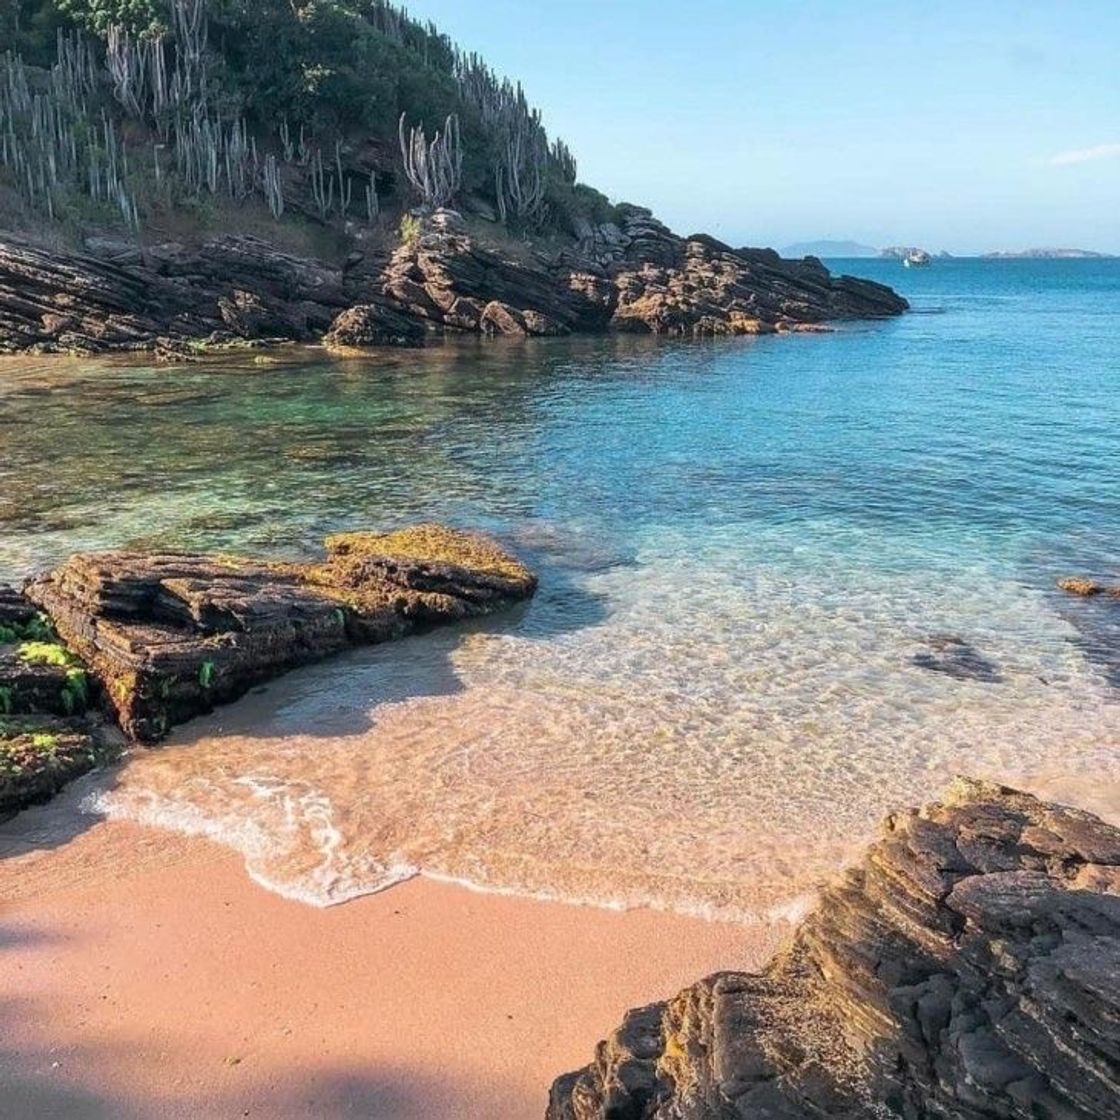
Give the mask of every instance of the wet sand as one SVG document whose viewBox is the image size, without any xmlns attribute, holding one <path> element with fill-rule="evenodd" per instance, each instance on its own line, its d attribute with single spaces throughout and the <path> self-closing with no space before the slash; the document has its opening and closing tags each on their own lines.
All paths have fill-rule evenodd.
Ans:
<svg viewBox="0 0 1120 1120">
<path fill-rule="evenodd" d="M 756 967 L 771 953 L 777 932 L 640 911 L 625 913 L 494 896 L 420 878 L 332 909 L 319 910 L 266 892 L 246 876 L 240 857 L 219 846 L 124 822 L 80 821 L 65 804 L 24 814 L 0 829 L 0 1109 L 5 1120 L 246 1117 L 281 1118 L 541 1118 L 551 1078 L 590 1059 L 595 1042 L 618 1023 L 623 1010 L 668 995 L 716 968 Z"/>
</svg>

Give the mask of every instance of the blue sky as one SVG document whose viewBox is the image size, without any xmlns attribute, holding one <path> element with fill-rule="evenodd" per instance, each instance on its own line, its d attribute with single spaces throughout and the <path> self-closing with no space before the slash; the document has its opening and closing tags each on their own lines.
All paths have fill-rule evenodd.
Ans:
<svg viewBox="0 0 1120 1120">
<path fill-rule="evenodd" d="M 564 136 L 579 158 L 580 176 L 616 199 L 643 202 L 680 232 L 704 229 L 735 243 L 784 245 L 804 238 L 854 238 L 877 246 L 900 242 L 956 252 L 1066 245 L 1120 252 L 1120 0 L 877 2 L 873 0 L 696 0 L 669 4 L 658 0 L 412 0 L 411 14 L 432 19 L 462 45 L 481 52 L 496 69 L 522 81 L 553 134 Z"/>
</svg>

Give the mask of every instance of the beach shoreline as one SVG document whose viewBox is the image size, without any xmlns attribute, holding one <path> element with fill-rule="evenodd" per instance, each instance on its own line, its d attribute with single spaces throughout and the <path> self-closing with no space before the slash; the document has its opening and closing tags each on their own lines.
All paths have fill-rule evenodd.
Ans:
<svg viewBox="0 0 1120 1120">
<path fill-rule="evenodd" d="M 7 1117 L 310 1117 L 480 1117 L 517 1119 L 542 1116 L 553 1077 L 585 1061 L 589 1042 L 606 1034 L 627 1007 L 672 995 L 697 975 L 725 968 L 758 968 L 769 957 L 785 932 L 779 927 L 745 927 L 641 910 L 621 912 L 481 893 L 421 877 L 339 906 L 320 910 L 270 894 L 249 879 L 237 854 L 212 843 L 130 823 L 84 819 L 85 830 L 34 846 L 36 812 L 49 830 L 66 820 L 61 806 L 30 813 L 32 830 L 0 829 L 5 872 L 0 890 L 0 988 L 7 994 L 0 1061 Z"/>
</svg>

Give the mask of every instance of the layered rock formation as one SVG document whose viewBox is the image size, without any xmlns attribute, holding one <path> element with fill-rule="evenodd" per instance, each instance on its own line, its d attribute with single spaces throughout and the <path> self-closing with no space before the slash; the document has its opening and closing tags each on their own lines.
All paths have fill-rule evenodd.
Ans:
<svg viewBox="0 0 1120 1120">
<path fill-rule="evenodd" d="M 27 804 L 49 797 L 62 786 L 113 753 L 116 744 L 95 711 L 96 687 L 85 665 L 59 642 L 52 626 L 25 597 L 6 585 L 0 585 L 0 820 Z"/>
<path fill-rule="evenodd" d="M 617 329 L 681 335 L 742 334 L 804 329 L 832 320 L 897 315 L 908 305 L 886 286 L 848 277 L 833 277 L 816 258 L 785 262 L 771 250 L 733 249 L 707 236 L 677 237 L 641 207 L 622 208 L 622 223 L 589 228 L 571 248 L 552 256 L 529 251 L 523 261 L 483 245 L 467 234 L 459 216 L 440 211 L 426 222 L 419 236 L 386 259 L 356 253 L 339 268 L 286 254 L 253 237 L 218 237 L 195 249 L 169 243 L 141 251 L 118 246 L 99 255 L 65 253 L 0 239 L 0 351 L 99 352 L 154 348 L 172 356 L 188 354 L 191 343 L 323 338 L 335 346 L 418 345 L 430 334 L 552 335 Z"/>
<path fill-rule="evenodd" d="M 111 257 L 61 252 L 0 240 L 0 351 L 20 351 L 92 353 L 150 349 L 183 350 L 188 342 L 203 340 L 260 339 L 312 340 L 321 336 L 339 312 L 359 300 L 362 293 L 348 292 L 343 270 L 283 253 L 256 238 L 225 236 L 192 250 L 173 242 L 144 251 L 121 249 Z"/>
<path fill-rule="evenodd" d="M 554 1083 L 548 1108 L 548 1120 L 805 1120 L 814 1116 L 860 1120 L 1112 1120 L 1120 1114 L 1120 831 L 1092 816 L 1001 787 L 961 780 L 941 803 L 891 817 L 861 863 L 824 891 L 817 909 L 799 928 L 791 945 L 761 974 L 723 973 L 707 978 L 670 1001 L 630 1012 L 617 1032 L 599 1045 L 593 1064 Z"/>
<path fill-rule="evenodd" d="M 351 645 L 385 641 L 424 627 L 485 614 L 530 596 L 537 583 L 531 572 L 485 536 L 429 525 L 387 534 L 349 533 L 328 537 L 326 560 L 308 564 L 260 562 L 239 557 L 115 552 L 75 556 L 56 570 L 28 582 L 23 594 L 49 616 L 63 642 L 84 661 L 104 690 L 124 732 L 141 742 L 157 742 L 173 725 L 240 696 L 258 682 Z"/>
</svg>

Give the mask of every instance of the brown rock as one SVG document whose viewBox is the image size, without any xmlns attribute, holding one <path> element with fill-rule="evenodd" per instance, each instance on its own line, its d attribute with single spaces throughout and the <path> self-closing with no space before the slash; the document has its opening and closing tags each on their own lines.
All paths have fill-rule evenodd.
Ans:
<svg viewBox="0 0 1120 1120">
<path fill-rule="evenodd" d="M 350 308 L 337 315 L 323 341 L 328 347 L 359 348 L 385 345 L 407 347 L 423 347 L 427 331 L 422 322 L 384 304 L 362 304 Z"/>
<path fill-rule="evenodd" d="M 548 1106 L 548 1120 L 806 1120 L 811 1117 L 882 1120 L 1114 1120 L 1120 1095 L 1120 831 L 1090 815 L 991 784 L 959 780 L 943 802 L 891 817 L 861 863 L 823 891 L 817 910 L 800 926 L 791 945 L 761 974 L 721 973 L 702 981 L 670 1001 L 629 1013 L 620 1030 L 600 1044 L 592 1065 L 555 1081 Z"/>
<path fill-rule="evenodd" d="M 25 594 L 51 617 L 66 645 L 84 660 L 105 691 L 124 731 L 133 738 L 154 743 L 173 725 L 236 698 L 260 681 L 353 644 L 388 640 L 423 627 L 488 613 L 531 595 L 537 582 L 529 571 L 487 538 L 434 525 L 390 534 L 343 534 L 329 539 L 326 559 L 310 564 L 263 563 L 238 557 L 117 552 L 75 556 L 51 573 L 29 581 Z"/>
<path fill-rule="evenodd" d="M 1057 587 L 1062 590 L 1079 596 L 1088 597 L 1100 594 L 1106 590 L 1105 586 L 1091 579 L 1076 577 L 1059 579 Z"/>
<path fill-rule="evenodd" d="M 483 310 L 480 321 L 480 326 L 483 333 L 493 335 L 499 334 L 514 336 L 523 336 L 529 333 L 523 315 L 515 309 L 495 300 L 487 304 Z"/>
<path fill-rule="evenodd" d="M 833 277 L 817 260 L 783 261 L 771 250 L 735 249 L 702 234 L 683 240 L 641 208 L 622 208 L 620 226 L 605 222 L 572 247 L 551 258 L 527 249 L 521 260 L 473 241 L 453 214 L 445 214 L 388 257 L 353 255 L 340 268 L 289 254 L 247 235 L 215 238 L 194 249 L 171 242 L 103 259 L 0 240 L 0 351 L 104 351 L 155 348 L 172 360 L 191 354 L 185 343 L 202 339 L 313 339 L 326 333 L 334 345 L 400 345 L 429 324 L 455 331 L 549 335 L 617 329 L 680 335 L 766 333 L 839 319 L 899 315 L 907 303 L 885 286 L 848 277 Z M 340 313 L 361 306 L 357 315 L 340 321 Z M 345 342 L 347 334 L 370 341 Z"/>
<path fill-rule="evenodd" d="M 117 752 L 116 744 L 90 721 L 28 717 L 5 720 L 0 729 L 0 822 L 27 806 L 49 799 L 71 780 L 114 758 Z"/>
</svg>

